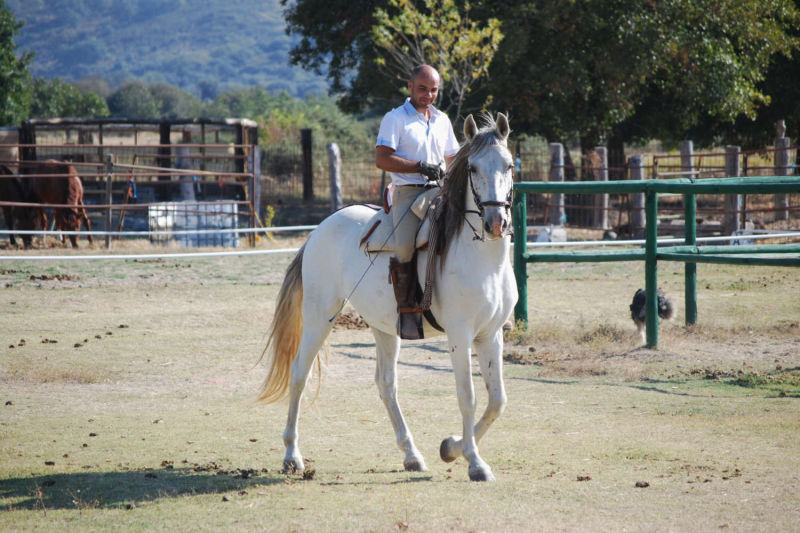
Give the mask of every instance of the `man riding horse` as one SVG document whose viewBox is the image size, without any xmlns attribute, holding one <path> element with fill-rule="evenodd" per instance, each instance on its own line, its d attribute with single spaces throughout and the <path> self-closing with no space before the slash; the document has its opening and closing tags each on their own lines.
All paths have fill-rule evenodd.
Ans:
<svg viewBox="0 0 800 533">
<path fill-rule="evenodd" d="M 440 79 L 438 72 L 430 65 L 420 65 L 413 70 L 408 85 L 410 95 L 402 105 L 389 111 L 382 120 L 376 144 L 376 166 L 390 173 L 393 191 L 391 198 L 394 228 L 395 256 L 390 259 L 390 274 L 397 303 L 398 319 L 398 334 L 404 339 L 419 339 L 421 315 L 415 300 L 417 280 L 414 262 L 415 236 L 421 220 L 409 209 L 417 197 L 425 188 L 438 185 L 438 181 L 444 177 L 446 166 L 458 152 L 459 145 L 448 116 L 433 106 L 438 94 Z"/>
</svg>

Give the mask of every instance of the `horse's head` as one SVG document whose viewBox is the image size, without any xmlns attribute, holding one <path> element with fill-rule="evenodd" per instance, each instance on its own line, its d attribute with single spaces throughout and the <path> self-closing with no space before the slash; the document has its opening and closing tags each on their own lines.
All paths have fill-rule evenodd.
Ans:
<svg viewBox="0 0 800 533">
<path fill-rule="evenodd" d="M 507 140 L 510 130 L 508 119 L 504 114 L 498 113 L 496 122 L 489 116 L 484 117 L 489 125 L 479 129 L 472 115 L 467 116 L 464 126 L 464 133 L 468 143 L 467 170 L 472 199 L 475 205 L 471 208 L 478 212 L 482 220 L 483 229 L 489 239 L 498 239 L 506 235 L 511 225 L 511 204 L 513 184 L 512 174 L 513 166 L 513 159 L 507 148 Z"/>
</svg>

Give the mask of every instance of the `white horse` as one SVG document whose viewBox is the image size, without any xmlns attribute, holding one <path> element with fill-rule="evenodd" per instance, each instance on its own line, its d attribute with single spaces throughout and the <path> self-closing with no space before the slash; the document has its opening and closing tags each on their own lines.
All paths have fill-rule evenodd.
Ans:
<svg viewBox="0 0 800 533">
<path fill-rule="evenodd" d="M 513 159 L 505 144 L 510 130 L 506 115 L 498 114 L 497 122 L 486 116 L 487 125 L 479 130 L 471 114 L 463 125 L 467 141 L 453 160 L 443 185 L 444 214 L 438 237 L 438 261 L 430 311 L 446 332 L 463 426 L 463 435 L 445 438 L 440 447 L 440 458 L 449 463 L 462 454 L 469 463 L 469 479 L 477 481 L 495 480 L 490 467 L 478 454 L 477 442 L 503 411 L 507 401 L 502 374 L 503 323 L 508 319 L 517 300 L 517 291 L 510 261 L 510 211 Z M 349 301 L 371 327 L 376 342 L 377 356 L 376 383 L 395 431 L 397 444 L 405 455 L 403 464 L 407 471 L 427 471 L 423 457 L 415 445 L 397 401 L 396 367 L 401 343 L 396 333 L 397 316 L 395 299 L 388 278 L 389 253 L 378 254 L 373 263 L 359 248 L 359 237 L 374 211 L 365 206 L 350 206 L 328 217 L 313 231 L 288 268 L 279 294 L 266 351 L 270 356 L 270 369 L 258 399 L 272 403 L 289 395 L 288 418 L 283 438 L 286 449 L 283 465 L 288 472 L 304 470 L 303 459 L 298 446 L 298 420 L 300 400 L 314 362 L 332 326 L 331 320 L 355 286 Z M 488 404 L 480 420 L 475 424 L 476 400 L 471 372 L 471 350 L 476 352 L 488 392 Z M 427 255 L 436 251 L 423 251 L 418 256 L 419 280 L 424 280 Z M 441 334 L 425 321 L 425 337 Z"/>
</svg>

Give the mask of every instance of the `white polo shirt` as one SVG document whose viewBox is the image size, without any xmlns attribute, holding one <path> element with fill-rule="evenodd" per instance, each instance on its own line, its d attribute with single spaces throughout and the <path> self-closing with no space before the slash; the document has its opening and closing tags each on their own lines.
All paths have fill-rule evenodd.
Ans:
<svg viewBox="0 0 800 533">
<path fill-rule="evenodd" d="M 458 152 L 459 146 L 450 121 L 446 114 L 431 106 L 431 117 L 429 122 L 422 113 L 418 112 L 407 98 L 403 105 L 391 110 L 383 117 L 375 146 L 386 146 L 394 150 L 396 155 L 412 161 L 421 161 L 446 167 L 445 157 L 453 156 Z M 393 185 L 426 184 L 428 179 L 418 173 L 400 173 L 390 172 Z"/>
</svg>

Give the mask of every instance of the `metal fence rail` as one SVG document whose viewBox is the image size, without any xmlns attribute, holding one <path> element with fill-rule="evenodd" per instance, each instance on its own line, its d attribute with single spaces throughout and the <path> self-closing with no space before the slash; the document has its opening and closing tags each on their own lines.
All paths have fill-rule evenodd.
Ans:
<svg viewBox="0 0 800 533">
<path fill-rule="evenodd" d="M 712 178 L 695 181 L 687 178 L 665 180 L 661 179 L 618 182 L 521 182 L 514 185 L 515 193 L 513 208 L 515 235 L 521 237 L 514 240 L 514 270 L 520 297 L 514 312 L 516 320 L 528 321 L 527 306 L 527 263 L 539 261 L 556 262 L 576 262 L 645 261 L 646 321 L 646 342 L 648 347 L 656 347 L 658 343 L 657 288 L 657 260 L 680 261 L 685 263 L 685 289 L 686 324 L 697 323 L 697 283 L 696 266 L 697 262 L 782 266 L 800 266 L 800 244 L 790 244 L 739 246 L 697 246 L 696 194 L 742 194 L 797 193 L 800 189 L 800 177 L 772 176 L 743 178 Z M 527 216 L 526 195 L 538 193 L 575 193 L 588 194 L 611 193 L 645 193 L 645 250 L 638 249 L 590 251 L 528 252 L 525 237 Z M 658 247 L 657 224 L 658 194 L 684 194 L 685 218 L 684 246 Z M 798 254 L 788 258 L 784 254 Z"/>
</svg>

